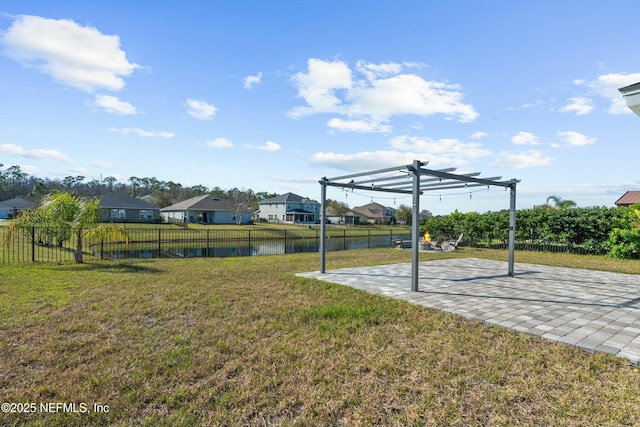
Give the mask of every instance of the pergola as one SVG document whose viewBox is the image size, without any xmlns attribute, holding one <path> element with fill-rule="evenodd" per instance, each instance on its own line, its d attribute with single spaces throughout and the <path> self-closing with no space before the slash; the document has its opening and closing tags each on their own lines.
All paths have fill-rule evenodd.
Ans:
<svg viewBox="0 0 640 427">
<path fill-rule="evenodd" d="M 452 174 L 457 168 L 440 169 L 436 170 L 424 168 L 427 163 L 415 159 L 412 164 L 329 178 L 323 177 L 319 182 L 321 186 L 321 218 L 320 255 L 320 272 L 325 274 L 326 260 L 326 188 L 330 186 L 351 189 L 412 195 L 412 229 L 411 233 L 412 249 L 411 291 L 418 292 L 419 242 L 419 229 L 420 195 L 427 191 L 438 191 L 486 186 L 497 186 L 510 189 L 510 204 L 508 244 L 508 275 L 513 276 L 514 272 L 516 187 L 519 180 L 500 181 L 502 177 L 479 178 L 480 172 L 461 174 Z"/>
</svg>

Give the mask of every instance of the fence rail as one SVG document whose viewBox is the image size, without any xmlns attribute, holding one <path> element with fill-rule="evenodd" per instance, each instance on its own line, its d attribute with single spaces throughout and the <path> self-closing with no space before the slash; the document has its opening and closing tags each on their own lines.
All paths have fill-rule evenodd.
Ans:
<svg viewBox="0 0 640 427">
<path fill-rule="evenodd" d="M 146 258 L 220 257 L 270 255 L 319 251 L 320 230 L 314 228 L 272 229 L 267 228 L 245 229 L 200 229 L 159 227 L 155 228 L 125 228 L 127 239 L 82 239 L 83 254 L 84 260 Z M 7 243 L 6 228 L 0 226 L 0 263 L 55 262 L 73 262 L 77 243 L 73 237 L 58 242 L 45 227 L 28 227 L 13 235 Z M 402 232 L 397 229 L 372 228 L 368 229 L 344 228 L 329 228 L 326 249 L 330 251 L 393 246 L 393 240 L 411 239 L 409 232 Z M 592 247 L 552 243 L 536 243 L 516 241 L 516 250 L 586 254 L 602 254 Z M 461 244 L 480 248 L 507 249 L 507 243 L 463 242 Z"/>
<path fill-rule="evenodd" d="M 523 241 L 515 241 L 515 249 L 520 250 L 540 252 L 563 253 L 568 253 L 584 255 L 602 255 L 606 253 L 602 248 L 589 246 L 555 243 L 534 243 Z M 475 242 L 470 247 L 480 248 L 499 249 L 508 249 L 508 243 L 504 242 L 492 244 Z"/>
<path fill-rule="evenodd" d="M 157 227 L 159 228 L 125 228 L 127 239 L 82 238 L 83 256 L 85 260 L 99 259 L 213 257 L 271 255 L 301 252 L 318 252 L 320 232 L 316 228 L 277 229 L 198 229 Z M 73 237 L 58 241 L 48 229 L 39 227 L 31 227 L 25 228 L 14 234 L 7 243 L 5 229 L 0 226 L 0 263 L 51 262 L 60 262 L 73 261 L 78 241 Z M 328 236 L 328 250 L 341 250 L 377 247 L 391 247 L 393 240 L 409 238 L 407 233 L 400 233 L 396 230 L 375 229 L 361 230 L 347 228 L 331 230 Z"/>
</svg>

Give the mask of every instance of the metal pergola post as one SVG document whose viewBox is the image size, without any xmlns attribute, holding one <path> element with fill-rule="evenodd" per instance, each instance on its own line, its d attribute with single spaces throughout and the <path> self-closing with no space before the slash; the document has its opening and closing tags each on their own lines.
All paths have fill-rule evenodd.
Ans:
<svg viewBox="0 0 640 427">
<path fill-rule="evenodd" d="M 412 169 L 413 177 L 412 206 L 412 258 L 411 281 L 411 291 L 418 292 L 419 272 L 419 214 L 420 210 L 419 206 L 420 190 L 420 171 L 419 171 L 421 164 L 418 160 L 414 160 Z"/>
<path fill-rule="evenodd" d="M 509 223 L 509 236 L 508 249 L 509 253 L 508 260 L 508 275 L 514 277 L 515 234 L 516 220 L 516 182 L 514 182 L 509 186 L 510 192 L 510 200 Z"/>
<path fill-rule="evenodd" d="M 323 177 L 320 182 L 321 184 L 321 199 L 320 226 L 321 232 L 319 248 L 320 256 L 320 272 L 325 274 L 326 260 L 326 197 L 327 178 Z"/>
</svg>

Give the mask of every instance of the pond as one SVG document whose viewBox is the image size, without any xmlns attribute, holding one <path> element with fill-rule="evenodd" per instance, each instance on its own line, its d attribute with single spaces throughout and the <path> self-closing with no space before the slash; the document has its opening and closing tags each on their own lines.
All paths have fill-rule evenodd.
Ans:
<svg viewBox="0 0 640 427">
<path fill-rule="evenodd" d="M 133 249 L 109 249 L 96 253 L 96 257 L 108 259 L 143 258 L 183 258 L 206 257 L 228 257 L 274 255 L 297 253 L 319 252 L 320 239 L 313 238 L 309 239 L 282 239 L 251 241 L 245 240 L 238 240 L 231 242 L 217 243 L 202 247 L 192 244 L 187 247 L 177 244 L 161 245 L 157 248 Z M 410 234 L 399 235 L 368 236 L 356 237 L 335 237 L 326 239 L 326 251 L 332 251 L 387 247 L 391 247 L 396 239 L 410 239 Z"/>
</svg>

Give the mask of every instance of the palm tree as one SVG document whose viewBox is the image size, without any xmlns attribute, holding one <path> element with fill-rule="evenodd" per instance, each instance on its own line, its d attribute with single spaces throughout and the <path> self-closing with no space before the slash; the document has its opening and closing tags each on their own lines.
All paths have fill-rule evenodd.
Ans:
<svg viewBox="0 0 640 427">
<path fill-rule="evenodd" d="M 547 198 L 547 206 L 554 208 L 561 209 L 566 209 L 576 207 L 577 205 L 574 201 L 570 200 L 565 200 L 560 197 L 555 195 L 552 195 Z M 554 202 L 553 206 L 549 205 L 550 200 Z"/>
<path fill-rule="evenodd" d="M 74 252 L 74 259 L 76 263 L 83 263 L 83 238 L 117 238 L 126 240 L 127 236 L 124 230 L 111 224 L 104 224 L 100 222 L 99 213 L 100 199 L 81 199 L 69 192 L 58 192 L 45 197 L 38 208 L 25 212 L 16 218 L 5 233 L 5 246 L 10 242 L 14 234 L 20 231 L 29 236 L 29 227 L 38 227 L 44 229 L 44 235 L 39 236 L 43 244 L 52 244 L 54 239 L 59 247 L 65 241 L 75 237 L 76 241 L 76 248 Z"/>
</svg>

